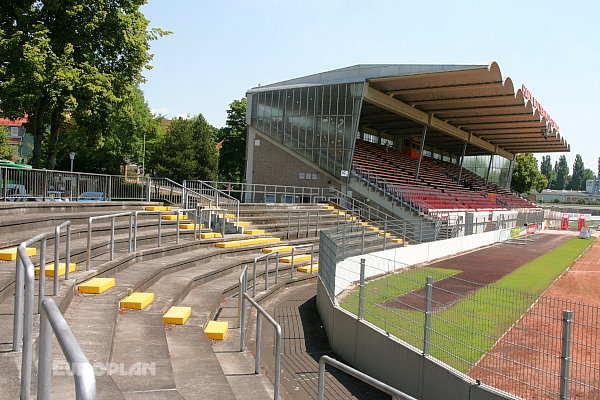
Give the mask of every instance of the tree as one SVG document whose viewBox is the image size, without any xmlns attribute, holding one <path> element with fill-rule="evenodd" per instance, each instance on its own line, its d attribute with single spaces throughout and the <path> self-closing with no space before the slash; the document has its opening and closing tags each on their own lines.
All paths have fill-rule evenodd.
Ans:
<svg viewBox="0 0 600 400">
<path fill-rule="evenodd" d="M 585 190 L 585 181 L 583 175 L 585 167 L 580 154 L 577 154 L 574 161 L 571 179 L 567 188 L 571 190 L 575 190 L 579 191 L 581 190 Z"/>
<path fill-rule="evenodd" d="M 533 187 L 534 187 L 536 191 L 541 193 L 544 189 L 548 188 L 549 183 L 547 177 L 543 174 L 539 173 L 541 174 L 538 174 L 535 180 Z"/>
<path fill-rule="evenodd" d="M 128 88 L 142 81 L 142 70 L 152 58 L 149 52 L 149 41 L 167 33 L 159 29 L 147 30 L 148 22 L 139 9 L 147 0 L 99 0 L 92 2 L 77 0 L 66 2 L 46 0 L 26 0 L 18 2 L 0 2 L 0 58 L 2 62 L 0 70 L 0 100 L 2 104 L 2 115 L 11 118 L 28 116 L 27 130 L 34 136 L 33 166 L 41 167 L 42 147 L 49 125 L 50 129 L 47 164 L 50 168 L 54 166 L 59 135 L 69 113 L 73 118 L 90 117 L 103 112 L 100 108 L 107 102 L 115 105 L 128 94 Z"/>
<path fill-rule="evenodd" d="M 584 187 L 580 190 L 585 190 L 586 188 L 586 182 L 589 180 L 593 180 L 597 179 L 596 175 L 594 173 L 591 169 L 586 169 L 588 168 L 584 169 L 582 177 L 582 187 Z"/>
<path fill-rule="evenodd" d="M 552 183 L 555 179 L 555 175 L 553 170 L 550 156 L 549 155 L 547 156 L 543 156 L 542 159 L 540 166 L 540 173 L 546 177 L 548 184 L 545 188 L 551 187 Z"/>
<path fill-rule="evenodd" d="M 561 155 L 555 169 L 556 169 L 556 184 L 555 189 L 562 190 L 566 188 L 567 180 L 568 182 L 569 170 L 565 155 Z"/>
<path fill-rule="evenodd" d="M 12 147 L 9 143 L 8 136 L 9 132 L 7 128 L 3 127 L 0 127 L 0 159 L 8 160 L 12 160 L 13 156 L 13 151 Z"/>
<path fill-rule="evenodd" d="M 231 182 L 241 182 L 244 177 L 245 161 L 246 133 L 246 109 L 247 103 L 245 98 L 233 101 L 229 106 L 227 113 L 226 127 L 219 130 L 217 138 L 221 146 L 220 150 L 219 165 L 219 174 L 223 180 Z"/>
<path fill-rule="evenodd" d="M 512 178 L 511 187 L 519 193 L 528 193 L 538 182 L 542 182 L 539 177 L 538 164 L 537 160 L 531 153 L 517 154 Z"/>
<path fill-rule="evenodd" d="M 178 182 L 185 180 L 216 180 L 218 169 L 218 154 L 213 137 L 215 129 L 206 121 L 202 115 L 187 120 L 181 119 L 173 121 L 169 126 L 157 154 L 156 169 L 157 174 L 164 176 Z"/>
</svg>

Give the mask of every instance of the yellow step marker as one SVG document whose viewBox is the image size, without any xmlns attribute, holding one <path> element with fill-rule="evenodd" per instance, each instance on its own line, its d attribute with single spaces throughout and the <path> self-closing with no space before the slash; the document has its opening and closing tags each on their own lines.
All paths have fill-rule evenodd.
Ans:
<svg viewBox="0 0 600 400">
<path fill-rule="evenodd" d="M 172 210 L 171 206 L 146 206 L 145 209 L 147 211 L 170 211 Z"/>
<path fill-rule="evenodd" d="M 163 322 L 165 323 L 181 325 L 185 323 L 191 314 L 191 307 L 179 306 L 172 306 L 163 316 Z"/>
<path fill-rule="evenodd" d="M 344 211 L 339 210 L 335 210 L 334 209 L 333 214 L 340 215 L 346 215 L 346 212 Z"/>
<path fill-rule="evenodd" d="M 298 262 L 312 259 L 310 254 L 303 254 L 301 255 L 294 255 L 293 260 L 295 261 L 293 262 Z M 290 263 L 292 262 L 292 256 L 286 256 L 288 257 L 283 257 L 279 259 L 281 262 Z"/>
<path fill-rule="evenodd" d="M 383 237 L 383 236 L 388 237 L 392 236 L 391 235 L 391 233 L 387 232 L 388 233 L 380 232 L 378 235 L 378 236 Z"/>
<path fill-rule="evenodd" d="M 366 222 L 357 222 L 357 225 L 362 226 L 368 226 L 368 223 Z"/>
<path fill-rule="evenodd" d="M 120 302 L 120 308 L 136 309 L 140 310 L 143 309 L 154 300 L 154 293 L 150 293 L 136 292 L 124 298 Z"/>
<path fill-rule="evenodd" d="M 225 218 L 235 218 L 235 214 L 225 214 Z M 218 214 L 219 219 L 220 218 L 223 218 L 223 214 Z"/>
<path fill-rule="evenodd" d="M 241 247 L 246 246 L 261 244 L 272 243 L 278 242 L 282 239 L 274 237 L 263 237 L 261 238 L 256 238 L 243 240 L 224 242 L 220 242 L 215 244 L 216 247 L 225 248 Z"/>
<path fill-rule="evenodd" d="M 262 249 L 262 252 L 265 253 L 271 253 L 277 251 L 281 252 L 292 251 L 293 248 L 294 250 L 294 246 L 280 246 L 276 247 L 270 247 Z"/>
<path fill-rule="evenodd" d="M 264 234 L 265 232 L 265 230 L 259 229 L 247 229 L 249 230 L 244 230 L 244 233 L 247 234 Z"/>
<path fill-rule="evenodd" d="M 174 219 L 176 222 L 177 218 L 177 215 L 163 215 L 161 218 L 164 220 L 169 220 L 173 221 Z M 185 214 L 181 214 L 179 217 L 179 220 L 185 220 L 189 217 Z"/>
<path fill-rule="evenodd" d="M 351 217 L 348 217 L 344 220 L 349 221 L 357 221 L 359 218 L 355 216 Z"/>
<path fill-rule="evenodd" d="M 322 205 L 321 208 L 325 210 L 333 210 L 334 208 L 334 206 L 326 205 Z"/>
<path fill-rule="evenodd" d="M 311 273 L 311 265 L 306 265 L 308 266 L 302 266 L 297 268 L 297 271 L 305 273 Z M 319 265 L 317 264 L 312 264 L 312 272 L 315 272 L 319 270 Z"/>
<path fill-rule="evenodd" d="M 205 334 L 209 339 L 218 340 L 224 340 L 226 336 L 228 329 L 228 322 L 224 321 L 209 321 L 204 329 Z"/>
<path fill-rule="evenodd" d="M 237 226 L 242 227 L 246 227 L 250 225 L 250 222 L 246 221 L 241 221 L 237 223 Z"/>
<path fill-rule="evenodd" d="M 15 248 L 7 248 L 9 249 L 0 250 L 0 260 L 8 261 L 12 261 L 16 260 L 17 256 L 17 247 L 13 247 Z M 37 253 L 37 249 L 35 248 L 26 248 L 27 255 L 31 256 L 35 256 Z"/>
<path fill-rule="evenodd" d="M 180 225 L 179 225 L 181 229 L 194 229 L 194 225 L 196 228 L 197 229 L 203 229 L 204 227 L 204 225 L 203 224 L 185 223 L 180 223 Z"/>
<path fill-rule="evenodd" d="M 221 233 L 211 232 L 203 232 L 205 233 L 200 233 L 196 235 L 202 239 L 222 238 L 220 237 L 222 237 Z"/>
<path fill-rule="evenodd" d="M 399 238 L 394 238 L 390 241 L 393 243 L 403 243 L 403 239 Z"/>
<path fill-rule="evenodd" d="M 45 265 L 45 276 L 48 277 L 54 277 L 54 263 Z M 66 271 L 66 263 L 60 262 L 59 265 L 58 272 L 58 276 L 61 276 L 65 275 Z M 70 263 L 69 266 L 69 272 L 75 272 L 76 270 L 76 264 L 74 263 Z M 40 272 L 40 267 L 36 267 L 35 270 L 35 277 L 39 276 Z"/>
<path fill-rule="evenodd" d="M 78 291 L 84 293 L 98 294 L 103 292 L 115 286 L 115 278 L 93 278 L 83 283 L 78 286 Z"/>
<path fill-rule="evenodd" d="M 380 230 L 380 228 L 371 226 L 370 226 L 366 228 L 368 229 L 366 230 L 371 231 L 375 231 L 375 232 Z"/>
</svg>

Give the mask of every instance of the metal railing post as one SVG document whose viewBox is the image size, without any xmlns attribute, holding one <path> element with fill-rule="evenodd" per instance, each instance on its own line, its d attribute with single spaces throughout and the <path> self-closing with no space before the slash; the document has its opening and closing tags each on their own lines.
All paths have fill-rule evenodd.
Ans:
<svg viewBox="0 0 600 400">
<path fill-rule="evenodd" d="M 287 228 L 286 239 L 288 239 L 288 241 L 290 237 L 291 221 L 291 213 L 288 209 L 288 224 Z"/>
<path fill-rule="evenodd" d="M 41 303 L 45 296 L 46 276 L 45 271 L 46 263 L 46 259 L 47 239 L 44 237 L 42 240 L 40 247 L 40 268 L 38 288 L 38 314 L 40 311 Z"/>
<path fill-rule="evenodd" d="M 365 280 L 365 271 L 366 261 L 364 258 L 360 260 L 360 274 L 359 293 L 358 316 L 359 320 L 363 319 L 364 300 Z"/>
<path fill-rule="evenodd" d="M 430 342 L 431 328 L 431 317 L 432 295 L 432 287 L 433 279 L 429 275 L 426 279 L 426 293 L 425 316 L 424 330 L 423 349 L 423 355 L 428 355 L 429 353 Z"/>
<path fill-rule="evenodd" d="M 276 257 L 275 260 L 275 285 L 279 284 L 278 283 L 279 273 L 279 251 L 275 251 L 274 253 Z"/>
<path fill-rule="evenodd" d="M 386 248 L 387 230 L 387 215 L 384 222 L 383 245 L 383 250 L 387 249 Z"/>
<path fill-rule="evenodd" d="M 252 297 L 255 297 L 256 295 L 256 290 L 257 268 L 257 258 L 254 259 L 253 268 L 253 284 L 252 293 Z"/>
<path fill-rule="evenodd" d="M 257 309 L 256 324 L 256 328 L 255 351 L 255 374 L 259 374 L 260 370 L 261 348 L 262 319 L 262 315 Z"/>
<path fill-rule="evenodd" d="M 114 259 L 115 233 L 115 218 L 117 218 L 113 216 L 111 219 L 111 228 L 110 247 L 110 261 L 113 261 Z"/>
<path fill-rule="evenodd" d="M 265 270 L 264 275 L 265 287 L 265 291 L 269 290 L 268 289 L 268 266 L 270 253 L 267 253 L 267 255 L 265 258 Z"/>
<path fill-rule="evenodd" d="M 65 260 L 66 267 L 65 274 L 65 280 L 69 280 L 70 278 L 70 271 L 71 249 L 71 236 L 72 232 L 71 230 L 71 226 L 70 222 L 67 226 L 67 239 L 66 237 Z"/>
<path fill-rule="evenodd" d="M 158 234 L 157 243 L 157 247 L 161 247 L 161 237 L 162 219 L 162 214 L 160 211 L 158 214 L 158 229 L 157 236 Z"/>
<path fill-rule="evenodd" d="M 366 227 L 364 226 L 362 226 L 361 247 L 361 254 L 364 254 L 365 250 L 365 237 Z"/>
<path fill-rule="evenodd" d="M 570 366 L 571 354 L 571 343 L 572 323 L 573 311 L 564 310 L 562 319 L 563 323 L 562 336 L 561 362 L 560 381 L 560 400 L 568 400 L 569 398 Z"/>
<path fill-rule="evenodd" d="M 128 251 L 129 253 L 133 252 L 133 218 L 134 216 L 132 212 L 129 217 L 129 226 L 128 247 Z"/>
<path fill-rule="evenodd" d="M 180 222 L 181 210 L 178 210 L 176 213 L 176 225 L 177 223 L 176 230 L 176 244 L 179 244 L 180 242 Z"/>
<path fill-rule="evenodd" d="M 246 340 L 245 317 L 246 313 L 245 306 L 245 296 L 247 288 L 247 266 L 244 266 L 242 273 L 239 279 L 239 302 L 238 321 L 238 325 L 240 329 L 240 351 L 243 352 L 246 348 L 245 344 Z"/>
<path fill-rule="evenodd" d="M 92 218 L 91 216 L 88 220 L 87 239 L 87 250 L 86 267 L 86 271 L 90 271 L 91 255 L 91 250 L 92 230 Z"/>
<path fill-rule="evenodd" d="M 290 278 L 294 279 L 294 273 L 295 255 L 295 247 L 292 247 L 291 256 L 291 263 Z"/>
<path fill-rule="evenodd" d="M 54 254 L 54 261 L 53 292 L 53 296 L 58 296 L 59 275 L 60 253 L 60 236 L 61 230 L 59 225 L 55 229 Z M 40 283 L 41 281 L 41 276 L 42 272 L 45 276 L 45 269 L 40 269 Z M 67 271 L 69 267 L 67 264 L 66 269 Z"/>
<path fill-rule="evenodd" d="M 24 266 L 19 254 L 17 254 L 16 265 L 14 310 L 13 331 L 13 344 L 12 351 L 18 351 L 21 347 L 21 343 L 23 336 L 23 307 L 24 285 Z"/>
<path fill-rule="evenodd" d="M 313 273 L 314 259 L 314 243 L 312 243 L 311 244 L 310 262 L 311 264 L 310 271 L 311 275 Z"/>
</svg>

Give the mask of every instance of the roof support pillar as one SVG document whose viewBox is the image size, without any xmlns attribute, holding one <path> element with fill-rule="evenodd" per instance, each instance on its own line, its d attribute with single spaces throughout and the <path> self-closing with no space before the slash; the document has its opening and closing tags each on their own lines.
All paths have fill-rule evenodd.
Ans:
<svg viewBox="0 0 600 400">
<path fill-rule="evenodd" d="M 427 130 L 427 125 L 423 125 L 422 135 L 421 140 L 419 153 L 416 171 L 415 174 L 415 178 L 418 179 L 419 177 L 419 173 L 422 160 L 425 142 Z"/>
<path fill-rule="evenodd" d="M 494 155 L 495 154 L 491 154 L 490 159 L 490 163 L 489 161 L 487 172 L 486 171 L 485 183 L 487 184 L 489 179 L 490 171 L 492 166 Z"/>
<path fill-rule="evenodd" d="M 460 184 L 460 179 L 461 179 L 463 163 L 467 148 L 468 142 L 465 141 L 464 144 L 462 154 L 460 158 L 459 171 L 458 179 L 457 180 L 457 184 Z"/>
<path fill-rule="evenodd" d="M 511 186 L 513 170 L 514 168 L 515 160 L 513 159 L 514 160 L 510 160 L 508 177 L 507 178 L 507 183 L 506 188 L 507 190 L 511 190 Z"/>
</svg>

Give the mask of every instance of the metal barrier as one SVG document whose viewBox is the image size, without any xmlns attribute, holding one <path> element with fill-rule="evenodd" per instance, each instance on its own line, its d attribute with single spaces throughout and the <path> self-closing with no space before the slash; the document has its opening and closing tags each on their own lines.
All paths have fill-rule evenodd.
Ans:
<svg viewBox="0 0 600 400">
<path fill-rule="evenodd" d="M 298 245 L 294 245 L 292 248 L 291 255 L 291 259 L 290 278 L 294 277 L 296 249 L 309 247 L 311 248 L 310 257 L 310 261 L 311 267 L 310 271 L 311 275 L 313 273 L 314 255 L 314 243 L 309 243 L 311 244 Z"/>
<path fill-rule="evenodd" d="M 347 365 L 342 363 L 331 357 L 324 355 L 319 360 L 318 390 L 317 399 L 322 400 L 324 399 L 325 389 L 325 368 L 327 364 L 332 366 L 359 380 L 392 396 L 394 400 L 398 399 L 407 400 L 416 400 L 415 398 L 404 393 L 370 376 Z"/>
<path fill-rule="evenodd" d="M 65 254 L 65 280 L 68 280 L 70 277 L 70 264 L 71 250 L 70 252 L 71 244 L 71 221 L 65 221 L 65 222 L 55 227 L 54 259 L 54 270 L 53 283 L 54 281 L 53 294 L 54 296 L 58 295 L 59 276 L 60 264 L 60 236 L 62 228 L 67 227 Z M 40 267 L 40 275 L 45 272 Z"/>
<path fill-rule="evenodd" d="M 52 299 L 43 299 L 40 315 L 40 336 L 38 370 L 37 399 L 42 400 L 50 399 L 52 368 L 52 341 L 53 331 L 71 369 L 75 383 L 76 400 L 96 400 L 96 381 L 94 369 L 83 352 L 62 314 Z"/>
<path fill-rule="evenodd" d="M 118 213 L 107 215 L 88 217 L 87 244 L 87 249 L 86 270 L 90 270 L 91 254 L 92 232 L 92 222 L 96 220 L 105 219 L 111 219 L 111 226 L 110 249 L 110 261 L 114 261 L 115 235 L 115 218 L 120 217 L 129 217 L 129 252 L 132 252 L 133 244 L 132 240 L 133 236 L 133 218 L 134 214 L 131 212 L 125 212 L 121 213 Z"/>
<path fill-rule="evenodd" d="M 275 272 L 275 284 L 279 283 L 278 282 L 279 276 L 279 251 L 275 251 L 273 252 L 267 253 L 260 256 L 254 258 L 253 265 L 253 277 L 252 296 L 254 297 L 256 296 L 257 276 L 257 262 L 261 259 L 265 259 L 264 277 L 265 285 L 265 290 L 268 290 L 269 287 L 268 282 L 268 271 L 269 259 L 271 256 L 275 256 L 276 269 Z"/>
<path fill-rule="evenodd" d="M 237 197 L 242 203 L 312 203 L 317 202 L 317 199 L 321 198 L 324 189 L 313 187 L 302 187 L 281 185 L 255 184 L 232 182 L 210 181 L 205 181 L 206 184 L 232 197 Z"/>
<path fill-rule="evenodd" d="M 240 325 L 240 351 L 246 351 L 245 339 L 246 337 L 245 327 L 246 315 L 246 306 L 245 302 L 247 301 L 257 309 L 255 343 L 255 374 L 260 374 L 261 345 L 262 319 L 263 316 L 273 327 L 275 331 L 275 346 L 274 350 L 275 356 L 275 364 L 274 368 L 275 372 L 274 387 L 274 399 L 279 400 L 281 365 L 281 351 L 282 353 L 281 341 L 282 331 L 280 326 L 247 292 L 247 267 L 244 267 L 243 271 L 240 277 L 240 301 L 239 305 Z"/>
<path fill-rule="evenodd" d="M 214 206 L 228 209 L 231 208 L 235 210 L 236 220 L 236 225 L 239 225 L 240 207 L 240 200 L 212 186 L 208 183 L 204 181 L 194 180 L 184 180 L 183 185 L 186 189 L 192 189 L 193 191 L 209 198 Z"/>
</svg>

